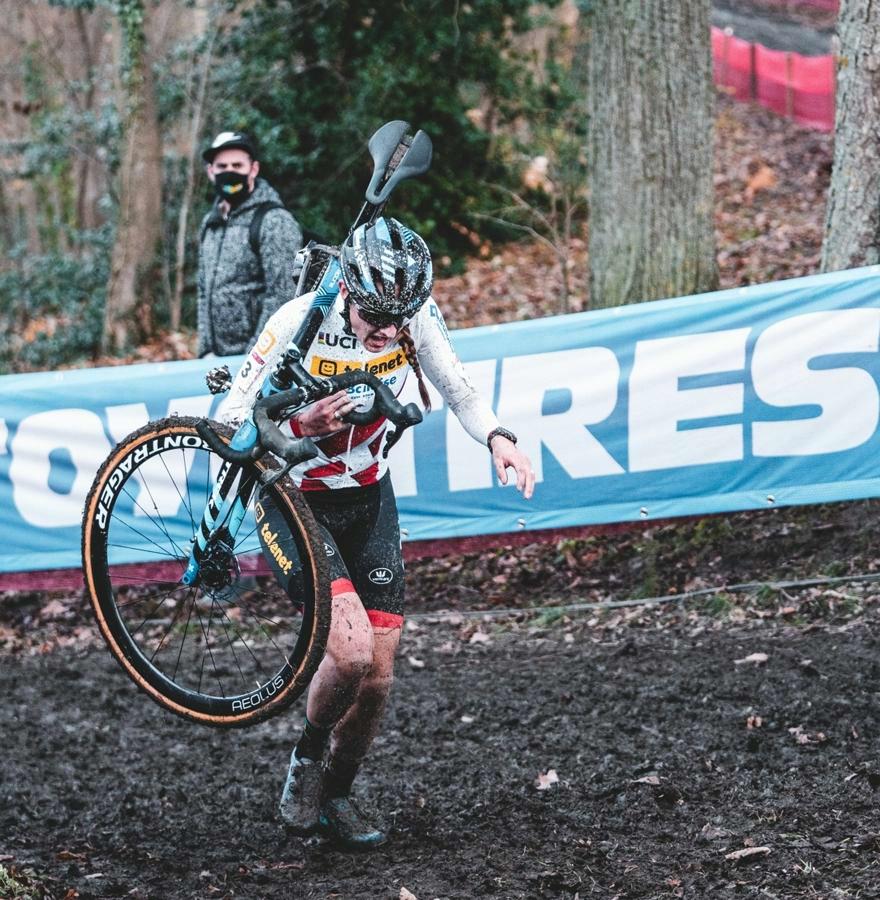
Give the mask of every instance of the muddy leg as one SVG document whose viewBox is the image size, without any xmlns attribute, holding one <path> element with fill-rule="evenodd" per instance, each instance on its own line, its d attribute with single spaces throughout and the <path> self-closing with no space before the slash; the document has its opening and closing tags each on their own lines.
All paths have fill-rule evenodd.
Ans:
<svg viewBox="0 0 880 900">
<path fill-rule="evenodd" d="M 373 654 L 373 634 L 367 615 L 356 593 L 344 593 L 333 597 L 332 625 L 325 656 L 309 687 L 306 713 L 309 721 L 321 727 L 332 727 L 344 716 L 355 701 L 361 684 L 371 670 Z"/>
<path fill-rule="evenodd" d="M 395 654 L 401 635 L 401 628 L 375 628 L 373 632 L 373 647 L 372 664 L 367 674 L 360 682 L 355 700 L 333 731 L 326 786 L 329 794 L 346 795 L 359 765 L 365 756 L 378 730 L 393 681 L 393 670 Z"/>
</svg>

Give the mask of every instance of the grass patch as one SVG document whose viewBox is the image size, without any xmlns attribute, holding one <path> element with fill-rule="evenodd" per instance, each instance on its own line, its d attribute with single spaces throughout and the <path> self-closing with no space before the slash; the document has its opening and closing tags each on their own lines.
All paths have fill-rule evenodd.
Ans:
<svg viewBox="0 0 880 900">
<path fill-rule="evenodd" d="M 716 618 L 723 618 L 728 616 L 734 605 L 733 601 L 729 594 L 721 592 L 711 595 L 706 601 L 705 606 L 705 613 Z"/>
<path fill-rule="evenodd" d="M 535 617 L 534 624 L 539 627 L 549 627 L 557 623 L 565 617 L 565 611 L 558 609 L 548 609 L 543 611 Z"/>
<path fill-rule="evenodd" d="M 45 896 L 45 891 L 31 870 L 20 871 L 14 866 L 6 867 L 0 863 L 0 896 L 6 900 L 39 900 Z"/>
</svg>

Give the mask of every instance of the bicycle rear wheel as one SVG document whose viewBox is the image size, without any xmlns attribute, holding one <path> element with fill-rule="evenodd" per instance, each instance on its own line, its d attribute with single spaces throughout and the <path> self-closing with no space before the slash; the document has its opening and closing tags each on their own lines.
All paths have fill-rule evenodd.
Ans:
<svg viewBox="0 0 880 900">
<path fill-rule="evenodd" d="M 285 479 L 270 487 L 246 490 L 274 460 L 268 458 L 241 468 L 223 462 L 197 434 L 195 417 L 172 417 L 149 424 L 121 441 L 99 471 L 86 501 L 83 520 L 82 549 L 85 584 L 103 636 L 114 656 L 137 685 L 163 707 L 188 719 L 216 726 L 253 725 L 284 709 L 304 691 L 323 656 L 330 624 L 329 574 L 323 543 L 312 515 L 297 489 Z M 186 586 L 181 580 L 218 472 L 226 466 L 233 496 L 237 490 L 249 496 L 247 514 L 233 541 L 223 521 L 217 522 L 207 543 L 197 584 Z M 289 593 L 278 584 L 261 550 L 258 528 L 267 513 L 290 533 L 270 532 L 271 554 L 282 561 L 289 577 Z M 215 423 L 215 429 L 228 443 L 233 431 Z"/>
</svg>

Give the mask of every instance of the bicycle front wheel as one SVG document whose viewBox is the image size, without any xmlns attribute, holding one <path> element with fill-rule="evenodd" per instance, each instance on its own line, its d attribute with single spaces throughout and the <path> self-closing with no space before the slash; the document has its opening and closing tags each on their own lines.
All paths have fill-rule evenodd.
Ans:
<svg viewBox="0 0 880 900">
<path fill-rule="evenodd" d="M 329 572 L 323 544 L 313 517 L 297 489 L 286 478 L 267 488 L 258 481 L 271 457 L 243 467 L 227 464 L 209 449 L 196 430 L 196 418 L 173 417 L 149 424 L 120 442 L 99 471 L 85 504 L 82 543 L 85 583 L 102 634 L 115 658 L 137 685 L 163 707 L 188 719 L 216 726 L 243 726 L 257 723 L 284 709 L 304 691 L 323 656 L 330 624 Z M 225 479 L 229 498 L 239 496 L 246 504 L 240 528 L 228 527 L 231 503 L 210 531 L 196 583 L 188 586 L 181 581 L 217 476 Z M 278 583 L 260 545 L 260 523 L 266 516 L 285 527 L 270 533 L 269 552 L 287 573 L 285 589 Z M 233 431 L 215 423 L 214 428 L 228 443 Z"/>
</svg>

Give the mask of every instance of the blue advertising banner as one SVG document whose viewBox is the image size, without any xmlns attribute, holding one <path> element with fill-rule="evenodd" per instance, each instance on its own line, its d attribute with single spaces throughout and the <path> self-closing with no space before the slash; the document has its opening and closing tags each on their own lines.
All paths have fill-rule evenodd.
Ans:
<svg viewBox="0 0 880 900">
<path fill-rule="evenodd" d="M 526 503 L 513 488 L 498 485 L 487 450 L 468 437 L 435 392 L 434 411 L 392 451 L 392 473 L 409 541 L 597 524 L 870 497 L 879 495 L 878 428 L 880 417 L 880 266 L 715 293 L 455 332 L 452 339 L 473 381 L 534 462 L 538 482 L 534 498 Z M 219 403 L 204 390 L 205 361 L 180 362 L 0 377 L 0 573 L 78 567 L 81 507 L 97 469 L 117 441 L 150 420 L 174 413 L 205 416 Z"/>
</svg>

